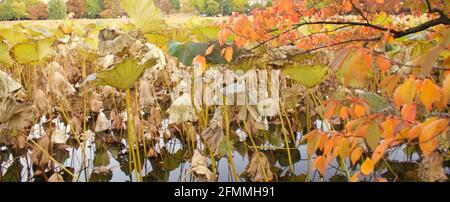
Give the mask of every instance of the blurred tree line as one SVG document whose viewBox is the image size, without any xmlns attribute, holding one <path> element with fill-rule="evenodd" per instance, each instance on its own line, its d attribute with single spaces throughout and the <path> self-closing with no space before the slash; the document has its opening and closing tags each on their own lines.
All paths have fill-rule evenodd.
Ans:
<svg viewBox="0 0 450 202">
<path fill-rule="evenodd" d="M 39 0 L 3 0 L 0 4 L 0 20 L 22 20 L 27 19 L 31 20 L 52 19 L 77 18 L 114 18 L 126 15 L 121 8 L 120 4 L 120 0 Z M 153 0 L 155 4 L 166 14 L 182 12 L 195 12 L 199 14 L 210 16 L 223 15 L 228 15 L 234 12 L 248 12 L 254 8 L 261 8 L 272 5 L 272 0 L 267 0 L 265 5 L 258 3 L 250 5 L 248 0 Z"/>
</svg>

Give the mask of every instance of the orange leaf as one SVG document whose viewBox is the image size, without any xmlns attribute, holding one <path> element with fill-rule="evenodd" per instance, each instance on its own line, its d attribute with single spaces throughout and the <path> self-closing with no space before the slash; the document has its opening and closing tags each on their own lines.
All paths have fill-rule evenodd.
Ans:
<svg viewBox="0 0 450 202">
<path fill-rule="evenodd" d="M 328 103 L 327 103 L 325 111 L 325 119 L 330 120 L 331 120 L 332 116 L 334 115 L 335 111 L 336 110 L 339 103 L 337 102 L 339 101 L 333 100 Z"/>
<path fill-rule="evenodd" d="M 341 108 L 339 114 L 340 118 L 344 120 L 346 120 L 348 117 L 348 108 L 344 106 L 342 107 Z"/>
<path fill-rule="evenodd" d="M 205 54 L 205 56 L 210 55 L 214 49 L 215 45 L 214 44 L 210 46 L 209 46 L 206 51 Z"/>
<path fill-rule="evenodd" d="M 231 62 L 233 55 L 233 49 L 230 45 L 230 47 L 225 48 L 223 52 L 224 57 L 228 63 Z"/>
<path fill-rule="evenodd" d="M 433 103 L 440 100 L 441 98 L 441 93 L 440 88 L 431 81 L 432 80 L 426 79 L 423 84 L 422 88 L 421 89 L 421 94 L 420 99 L 428 111 L 430 111 L 432 108 Z"/>
<path fill-rule="evenodd" d="M 391 95 L 394 91 L 397 86 L 398 82 L 400 79 L 400 77 L 396 74 L 395 74 L 387 76 L 380 84 L 380 87 L 389 95 Z"/>
<path fill-rule="evenodd" d="M 364 106 L 357 104 L 355 104 L 353 108 L 353 111 L 356 118 L 359 118 L 364 116 L 366 111 L 366 108 Z"/>
<path fill-rule="evenodd" d="M 390 140 L 386 140 L 381 144 L 377 146 L 372 156 L 372 160 L 375 165 L 384 155 L 385 153 L 385 151 L 388 147 L 393 141 L 393 139 L 388 139 Z"/>
<path fill-rule="evenodd" d="M 450 97 L 450 74 L 448 74 L 447 76 L 446 74 L 445 80 L 443 82 L 443 88 L 442 86 L 443 94 L 443 98 L 442 96 L 443 101 L 445 104 L 446 106 L 448 102 Z"/>
<path fill-rule="evenodd" d="M 350 0 L 344 0 L 343 3 L 343 7 L 345 12 L 348 12 L 352 10 L 352 6 L 350 2 L 348 1 Z"/>
<path fill-rule="evenodd" d="M 288 14 L 292 13 L 294 8 L 295 8 L 293 0 L 279 0 L 275 2 L 274 3 L 274 8 L 276 12 L 283 14 Z"/>
<path fill-rule="evenodd" d="M 356 148 L 352 151 L 350 155 L 350 159 L 352 163 L 352 165 L 355 165 L 358 160 L 359 162 L 359 160 L 361 157 L 363 150 L 361 147 L 358 147 Z"/>
<path fill-rule="evenodd" d="M 395 90 L 394 95 L 394 101 L 397 106 L 398 107 L 399 107 L 404 104 L 411 104 L 413 101 L 416 95 L 417 91 L 415 81 L 413 78 L 408 78 L 410 79 L 406 79 L 403 84 L 402 84 Z"/>
<path fill-rule="evenodd" d="M 401 111 L 402 118 L 407 121 L 411 122 L 416 120 L 416 104 L 407 104 L 409 105 L 404 105 Z"/>
<path fill-rule="evenodd" d="M 422 133 L 419 137 L 419 146 L 423 154 L 426 156 L 430 155 L 438 146 L 438 135 L 444 132 L 448 129 L 448 120 L 446 119 L 441 119 L 434 121 L 426 126 L 422 131 Z"/>
<path fill-rule="evenodd" d="M 398 126 L 401 122 L 399 119 L 393 118 L 392 117 L 388 117 L 382 124 L 381 122 L 381 126 L 383 130 L 384 137 L 385 139 L 389 139 L 394 138 L 398 131 Z"/>
<path fill-rule="evenodd" d="M 199 55 L 197 56 L 193 59 L 193 63 L 194 67 L 198 67 L 201 68 L 203 74 L 203 72 L 205 72 L 207 64 L 206 62 L 206 58 L 203 56 Z"/>
<path fill-rule="evenodd" d="M 361 173 L 365 175 L 369 175 L 373 170 L 374 168 L 374 164 L 372 160 L 369 157 L 367 158 L 366 159 L 361 166 Z"/>
<path fill-rule="evenodd" d="M 420 135 L 422 131 L 424 126 L 422 125 L 424 124 L 420 124 L 416 126 L 415 126 L 408 132 L 408 136 L 407 137 L 409 142 L 413 140 L 418 137 L 420 136 L 418 135 Z"/>
<path fill-rule="evenodd" d="M 386 178 L 376 178 L 375 181 L 378 182 L 388 182 Z"/>
<path fill-rule="evenodd" d="M 322 175 L 320 176 L 325 176 L 326 172 L 327 161 L 325 157 L 323 156 L 318 156 L 314 161 L 312 166 L 314 170 L 315 169 L 318 169 L 320 174 Z"/>
<path fill-rule="evenodd" d="M 378 56 L 376 59 L 376 63 L 378 68 L 383 72 L 387 72 L 385 71 L 389 70 L 390 66 L 391 65 L 389 60 L 381 56 Z"/>
<path fill-rule="evenodd" d="M 384 0 L 374 0 L 377 2 L 375 3 L 382 4 L 384 3 Z"/>
<path fill-rule="evenodd" d="M 358 182 L 359 180 L 359 178 L 360 172 L 355 172 L 351 177 L 349 181 L 352 182 Z"/>
</svg>

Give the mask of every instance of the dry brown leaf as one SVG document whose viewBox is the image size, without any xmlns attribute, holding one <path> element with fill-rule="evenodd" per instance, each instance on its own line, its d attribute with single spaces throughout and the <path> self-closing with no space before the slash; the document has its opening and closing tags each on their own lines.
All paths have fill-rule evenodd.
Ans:
<svg viewBox="0 0 450 202">
<path fill-rule="evenodd" d="M 195 177 L 199 181 L 213 182 L 217 180 L 217 176 L 210 171 L 208 167 L 207 158 L 201 154 L 198 150 L 195 150 L 193 156 L 191 160 L 191 167 L 189 172 L 193 172 Z"/>
<path fill-rule="evenodd" d="M 17 91 L 22 88 L 22 86 L 8 75 L 8 74 L 0 70 L 0 98 L 3 98 L 16 91 Z"/>
<path fill-rule="evenodd" d="M 224 134 L 222 125 L 221 110 L 217 109 L 214 117 L 210 122 L 209 126 L 202 132 L 201 136 L 204 141 L 211 151 L 213 151 L 215 156 L 219 154 L 219 146 L 223 140 L 224 138 Z"/>
<path fill-rule="evenodd" d="M 143 79 L 140 81 L 139 90 L 139 104 L 143 107 L 151 106 L 155 104 L 156 102 L 152 92 L 152 85 L 150 80 Z"/>
<path fill-rule="evenodd" d="M 106 115 L 102 112 L 100 112 L 97 118 L 94 132 L 102 132 L 110 129 L 111 127 L 111 122 L 107 119 Z"/>
<path fill-rule="evenodd" d="M 33 164 L 43 167 L 47 164 L 50 159 L 48 155 L 48 151 L 50 146 L 50 139 L 48 136 L 44 136 L 39 140 L 38 144 L 40 147 L 39 149 L 39 147 L 35 145 L 32 151 L 31 157 Z"/>
<path fill-rule="evenodd" d="M 48 180 L 48 182 L 64 182 L 64 180 L 62 176 L 58 173 L 54 173 Z"/>
<path fill-rule="evenodd" d="M 30 125 L 30 123 L 34 116 L 32 112 L 33 106 L 31 105 L 22 104 L 17 102 L 13 96 L 8 96 L 0 101 L 0 124 L 5 124 L 7 128 L 20 130 Z"/>
<path fill-rule="evenodd" d="M 112 123 L 111 125 L 111 129 L 116 130 L 121 130 L 122 128 L 122 119 L 121 119 L 119 114 L 116 109 L 112 109 L 114 110 L 111 110 L 110 114 L 110 118 Z"/>
<path fill-rule="evenodd" d="M 49 98 L 41 89 L 35 89 L 33 93 L 34 106 L 37 111 L 43 115 L 45 115 L 51 113 L 52 109 Z"/>
<path fill-rule="evenodd" d="M 419 177 L 423 180 L 427 182 L 437 182 L 435 181 L 443 182 L 447 180 L 447 177 L 444 170 L 443 166 L 443 162 L 444 160 L 442 156 L 439 152 L 435 151 L 431 155 L 427 156 L 425 156 L 421 163 L 419 167 Z"/>
<path fill-rule="evenodd" d="M 249 176 L 253 182 L 261 182 L 265 181 L 263 170 L 264 169 L 268 181 L 272 181 L 273 179 L 273 172 L 271 171 L 269 161 L 267 157 L 264 153 L 260 152 L 259 153 L 259 159 L 257 154 L 255 151 L 252 156 L 249 164 L 247 170 L 247 172 Z"/>
<path fill-rule="evenodd" d="M 100 111 L 100 101 L 99 96 L 98 94 L 94 92 L 90 97 L 88 101 L 90 108 L 91 112 L 99 113 Z"/>
</svg>

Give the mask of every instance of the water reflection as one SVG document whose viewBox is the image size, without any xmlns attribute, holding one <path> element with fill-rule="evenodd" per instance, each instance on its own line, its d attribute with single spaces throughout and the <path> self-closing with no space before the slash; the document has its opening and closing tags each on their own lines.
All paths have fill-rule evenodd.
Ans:
<svg viewBox="0 0 450 202">
<path fill-rule="evenodd" d="M 130 171 L 129 166 L 134 167 L 134 162 L 129 162 L 126 142 L 123 137 L 107 134 L 96 134 L 94 139 L 86 142 L 85 146 L 76 144 L 75 140 L 69 140 L 69 146 L 57 146 L 52 149 L 52 156 L 66 168 L 77 176 L 80 181 L 101 182 L 114 182 L 137 181 L 136 177 Z M 194 181 L 194 176 L 186 175 L 190 165 L 190 159 L 192 152 L 177 137 L 167 141 L 162 140 L 153 147 L 158 154 L 158 158 L 146 158 L 144 151 L 140 150 L 140 161 L 144 181 L 161 182 L 167 182 Z M 35 171 L 39 170 L 31 163 L 31 150 L 17 150 L 5 147 L 0 147 L 1 176 L 0 181 L 46 181 L 45 178 L 52 175 L 53 170 L 59 171 L 65 181 L 76 181 L 67 172 L 58 167 L 51 170 L 45 170 L 45 175 Z M 263 149 L 270 162 L 272 171 L 276 174 L 275 181 L 303 181 L 307 179 L 308 166 L 312 165 L 312 159 L 307 160 L 306 145 L 290 145 L 298 149 L 291 150 L 294 172 L 289 171 L 289 162 L 287 153 L 285 149 Z M 416 153 L 403 146 L 390 151 L 387 159 L 390 169 L 382 164 L 377 170 L 378 175 L 390 181 L 420 181 L 417 171 L 420 159 Z M 246 172 L 251 152 L 246 143 L 234 141 L 232 154 L 236 170 L 240 178 L 239 181 L 249 181 Z M 309 178 L 313 181 L 346 181 L 345 171 L 334 161 L 326 171 L 326 178 L 321 178 L 317 172 L 312 172 Z M 234 181 L 231 167 L 226 157 L 217 158 L 218 182 Z M 277 141 L 271 141 L 269 136 L 269 141 L 260 146 L 265 146 L 274 144 L 283 148 L 283 144 L 277 145 Z M 360 168 L 350 166 L 350 162 L 346 162 L 351 172 Z M 83 149 L 86 153 L 86 161 L 82 162 Z M 374 181 L 374 178 L 366 177 L 362 181 Z M 196 148 L 203 149 L 203 145 L 199 143 Z M 447 163 L 446 174 L 449 170 Z M 301 138 L 299 132 L 297 138 Z"/>
</svg>

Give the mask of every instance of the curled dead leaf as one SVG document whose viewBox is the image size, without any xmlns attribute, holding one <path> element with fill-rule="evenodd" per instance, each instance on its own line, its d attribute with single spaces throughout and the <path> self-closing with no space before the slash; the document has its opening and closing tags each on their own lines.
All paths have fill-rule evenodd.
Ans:
<svg viewBox="0 0 450 202">
<path fill-rule="evenodd" d="M 47 136 L 43 136 L 38 142 L 39 147 L 35 145 L 33 148 L 32 152 L 31 157 L 33 164 L 37 165 L 41 167 L 45 167 L 45 165 L 49 162 L 50 158 L 49 159 L 48 153 L 50 146 L 50 138 Z"/>
<path fill-rule="evenodd" d="M 64 180 L 62 176 L 58 173 L 54 173 L 48 180 L 48 182 L 64 182 Z"/>
<path fill-rule="evenodd" d="M 208 182 L 212 182 L 216 181 L 217 176 L 209 170 L 208 165 L 207 158 L 201 154 L 198 150 L 195 150 L 193 156 L 191 160 L 191 167 L 188 172 L 193 172 L 195 177 L 199 181 Z"/>
<path fill-rule="evenodd" d="M 443 162 L 444 160 L 442 156 L 439 152 L 434 152 L 428 156 L 425 156 L 421 163 L 419 167 L 419 177 L 423 180 L 427 182 L 434 182 L 438 181 L 442 182 L 447 180 L 447 177 L 444 170 L 443 166 Z"/>
<path fill-rule="evenodd" d="M 265 177 L 266 176 L 268 181 L 272 181 L 273 179 L 273 172 L 271 171 L 269 161 L 267 157 L 264 153 L 260 152 L 259 153 L 259 159 L 257 154 L 255 151 L 252 156 L 249 164 L 247 170 L 246 170 L 252 182 L 263 182 L 265 181 Z M 264 177 L 264 172 L 265 174 L 265 176 Z"/>
</svg>

